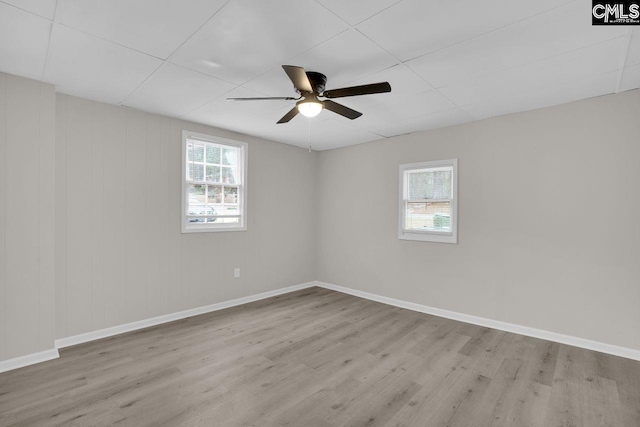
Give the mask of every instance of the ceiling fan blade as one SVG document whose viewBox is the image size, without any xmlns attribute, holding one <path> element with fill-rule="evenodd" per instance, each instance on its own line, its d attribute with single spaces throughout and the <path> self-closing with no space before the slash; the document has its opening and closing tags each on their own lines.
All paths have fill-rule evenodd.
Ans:
<svg viewBox="0 0 640 427">
<path fill-rule="evenodd" d="M 246 98 L 226 98 L 227 101 L 247 101 L 266 100 L 296 100 L 299 98 L 287 97 L 250 97 Z"/>
<path fill-rule="evenodd" d="M 361 117 L 362 113 L 330 100 L 322 101 L 324 108 L 338 114 L 348 118 L 352 120 Z"/>
<path fill-rule="evenodd" d="M 328 90 L 324 92 L 322 96 L 329 98 L 335 98 L 365 95 L 382 93 L 386 93 L 391 91 L 391 85 L 387 82 L 380 82 L 382 83 L 377 83 L 343 88 Z"/>
<path fill-rule="evenodd" d="M 313 88 L 304 69 L 305 68 L 295 66 L 287 65 L 282 65 L 282 67 L 287 74 L 296 89 L 301 92 L 313 92 Z"/>
<path fill-rule="evenodd" d="M 297 115 L 299 111 L 298 110 L 297 106 L 295 106 L 276 123 L 278 124 L 286 123 L 288 122 Z"/>
</svg>

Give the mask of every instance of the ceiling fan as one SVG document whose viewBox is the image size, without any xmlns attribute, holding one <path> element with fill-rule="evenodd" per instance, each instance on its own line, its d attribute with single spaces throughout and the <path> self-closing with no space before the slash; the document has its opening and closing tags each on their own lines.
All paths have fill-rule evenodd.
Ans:
<svg viewBox="0 0 640 427">
<path fill-rule="evenodd" d="M 226 100 L 239 101 L 270 100 L 293 100 L 298 101 L 292 109 L 276 123 L 287 123 L 299 113 L 309 117 L 313 117 L 319 114 L 323 108 L 353 120 L 361 116 L 361 113 L 331 100 L 331 98 L 337 98 L 391 92 L 391 87 L 388 82 L 384 82 L 336 89 L 324 90 L 327 79 L 325 75 L 318 72 L 308 71 L 301 67 L 286 65 L 281 66 L 292 82 L 299 97 L 272 97 L 228 98 Z M 329 99 L 319 100 L 320 97 Z"/>
</svg>

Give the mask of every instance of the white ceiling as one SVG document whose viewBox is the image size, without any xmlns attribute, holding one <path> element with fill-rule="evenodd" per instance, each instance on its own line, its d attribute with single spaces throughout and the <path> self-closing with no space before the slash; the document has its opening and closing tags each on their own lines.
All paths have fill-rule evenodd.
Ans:
<svg viewBox="0 0 640 427">
<path fill-rule="evenodd" d="M 287 143 L 321 150 L 361 143 L 407 133 L 452 125 L 640 87 L 640 27 L 591 25 L 589 0 L 482 0 L 281 0 L 274 2 L 255 0 L 0 0 L 0 71 L 53 83 L 59 92 L 171 116 Z M 385 81 L 390 81 L 392 93 L 342 99 L 338 101 L 365 114 L 354 122 L 325 110 L 312 120 L 299 115 L 287 124 L 275 124 L 294 104 L 285 101 L 227 102 L 226 97 L 269 96 L 294 96 L 292 85 L 279 65 L 295 64 L 328 75 L 328 88 Z"/>
</svg>

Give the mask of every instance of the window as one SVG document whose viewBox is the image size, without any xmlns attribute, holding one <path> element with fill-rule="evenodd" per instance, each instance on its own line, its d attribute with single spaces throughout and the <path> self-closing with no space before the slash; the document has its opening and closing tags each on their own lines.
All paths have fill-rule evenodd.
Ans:
<svg viewBox="0 0 640 427">
<path fill-rule="evenodd" d="M 447 243 L 457 243 L 457 159 L 400 165 L 399 239 Z"/>
<path fill-rule="evenodd" d="M 246 182 L 247 144 L 191 132 L 183 131 L 183 176 L 182 203 L 182 232 L 246 231 Z"/>
</svg>

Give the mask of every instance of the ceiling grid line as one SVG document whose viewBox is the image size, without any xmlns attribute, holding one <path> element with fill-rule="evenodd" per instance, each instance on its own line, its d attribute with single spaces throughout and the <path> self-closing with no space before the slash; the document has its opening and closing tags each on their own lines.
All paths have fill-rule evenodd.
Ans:
<svg viewBox="0 0 640 427">
<path fill-rule="evenodd" d="M 614 40 L 626 37 L 626 35 L 623 35 L 604 40 L 585 46 L 554 55 L 548 56 L 540 59 L 516 66 L 504 69 L 496 72 L 474 77 L 467 80 L 462 80 L 458 82 L 444 86 L 442 86 L 438 89 L 443 89 L 465 83 L 474 81 L 482 78 L 509 71 L 515 70 L 552 59 L 561 57 L 571 53 L 573 53 L 588 49 Z M 528 92 L 529 93 L 537 92 L 546 88 L 559 86 L 566 83 L 560 83 L 544 87 L 537 88 L 536 90 Z M 472 106 L 474 104 L 466 104 L 459 107 L 463 108 Z M 617 68 L 611 71 L 616 71 L 619 69 Z M 474 116 L 475 120 L 480 118 Z M 600 74 L 594 75 L 599 76 Z M 474 115 L 468 113 L 472 116 Z M 609 73 L 607 72 L 602 74 Z"/>
<path fill-rule="evenodd" d="M 338 18 L 342 20 L 350 28 L 344 31 L 348 31 L 349 29 L 354 30 L 374 44 L 379 48 L 384 51 L 388 54 L 396 59 L 397 62 L 398 63 L 384 69 L 391 68 L 403 62 L 393 54 L 373 40 L 357 28 L 357 26 L 377 15 L 404 1 L 405 0 L 400 0 L 393 4 L 376 13 L 354 25 L 349 24 L 346 20 L 341 17 L 317 0 L 313 0 L 318 4 L 324 8 Z M 384 71 L 385 70 L 374 71 L 368 75 L 372 75 L 380 71 Z M 368 77 L 366 75 L 362 77 Z"/>
<path fill-rule="evenodd" d="M 0 0 L 0 4 L 1 3 L 5 5 L 30 14 L 40 18 L 45 19 L 51 22 L 54 22 L 51 20 L 52 19 L 45 16 L 38 14 L 34 12 L 17 6 L 11 3 L 9 3 L 5 1 Z M 57 7 L 57 1 L 56 3 L 56 9 Z"/>
<path fill-rule="evenodd" d="M 51 47 L 52 35 L 53 35 L 54 27 L 56 24 L 57 20 L 58 8 L 60 0 L 56 0 L 56 3 L 54 11 L 54 18 L 51 22 L 51 28 L 48 41 L 46 55 L 41 77 L 41 81 L 45 81 L 45 74 L 47 69 L 47 65 L 49 60 L 49 55 Z"/>
<path fill-rule="evenodd" d="M 382 13 L 391 8 L 404 1 L 405 0 L 398 0 L 394 3 L 386 7 L 363 19 L 357 23 L 352 25 L 345 19 L 329 8 L 320 1 L 318 0 L 314 0 L 317 4 L 335 16 L 353 29 L 364 22 Z"/>
<path fill-rule="evenodd" d="M 167 61 L 163 61 L 161 65 L 155 70 L 142 82 L 130 93 L 121 101 L 121 106 L 132 95 L 150 78 L 154 76 L 158 70 L 168 63 L 174 66 L 199 74 L 203 76 L 214 80 L 218 80 L 229 84 L 234 85 L 233 83 L 225 80 L 221 78 L 211 76 L 200 71 L 189 68 L 182 65 Z M 181 117 L 186 115 L 195 110 L 217 99 L 234 90 L 236 88 L 232 88 L 220 95 L 215 96 L 215 97 L 202 104 L 198 107 L 190 112 L 176 117 Z"/>
<path fill-rule="evenodd" d="M 168 62 L 172 64 L 188 70 L 193 71 L 208 77 L 215 78 L 205 74 L 197 70 L 185 67 L 179 64 L 176 64 L 170 61 L 171 58 L 175 53 L 207 24 L 223 9 L 229 4 L 231 0 L 227 0 L 224 5 L 223 5 L 218 9 L 202 24 L 194 31 L 175 49 L 165 59 L 159 58 L 163 63 L 158 67 L 142 82 L 134 89 L 124 98 L 120 102 L 120 106 L 134 93 L 161 68 Z M 223 79 L 218 79 L 223 81 Z M 212 100 L 208 101 L 211 102 Z"/>
<path fill-rule="evenodd" d="M 395 6 L 404 1 L 405 0 L 400 0 L 389 6 L 360 21 L 358 24 L 352 25 L 323 4 L 317 0 L 313 0 L 318 4 L 332 14 L 343 21 L 350 28 L 344 31 L 348 31 L 350 29 L 357 32 L 379 48 L 394 58 L 398 62 L 382 70 L 374 71 L 367 75 L 361 77 L 366 77 L 370 76 L 403 63 L 402 61 L 393 54 L 373 40 L 357 28 L 357 26 L 379 14 Z"/>
<path fill-rule="evenodd" d="M 357 27 L 364 22 L 397 5 L 405 0 L 401 0 L 361 21 L 357 25 L 352 25 L 345 21 L 351 28 L 369 40 L 384 51 L 395 58 L 399 63 L 393 66 L 400 64 L 405 66 L 418 77 L 433 88 L 434 91 L 450 102 L 454 106 L 452 109 L 456 108 L 473 120 L 477 118 L 464 109 L 448 96 L 442 92 L 433 84 L 427 79 L 413 70 L 407 63 L 415 59 L 427 56 L 442 50 L 448 49 L 455 46 L 483 36 L 509 27 L 536 17 L 550 12 L 554 10 L 576 2 L 576 0 L 571 0 L 557 6 L 499 27 L 460 41 L 425 54 L 404 61 L 382 46 L 370 37 L 365 34 Z M 333 13 L 333 12 L 317 0 L 315 1 Z M 376 72 L 370 73 L 375 74 Z"/>
<path fill-rule="evenodd" d="M 629 54 L 629 51 L 633 34 L 633 29 L 630 27 L 628 30 L 626 35 L 625 48 L 624 48 L 621 56 L 619 73 L 617 82 L 616 87 L 616 93 L 619 93 L 623 75 L 626 64 L 627 58 Z"/>
<path fill-rule="evenodd" d="M 194 31 L 175 49 L 168 55 L 165 61 L 172 62 L 171 59 L 176 52 L 181 48 L 190 40 L 205 26 L 233 0 L 228 0 L 218 9 L 201 25 Z"/>
<path fill-rule="evenodd" d="M 568 50 L 552 55 L 545 56 L 541 58 L 495 71 L 477 75 L 465 80 L 457 80 L 453 83 L 440 86 L 437 88 L 444 88 L 455 85 L 468 82 L 489 76 L 496 74 L 521 68 L 551 59 L 561 57 L 565 55 L 583 50 L 620 38 L 626 37 L 626 35 L 619 36 L 615 36 L 573 49 Z M 409 70 L 413 68 L 408 66 Z"/>
<path fill-rule="evenodd" d="M 395 66 L 400 65 L 405 66 L 407 70 L 411 72 L 430 86 L 431 86 L 434 91 L 449 101 L 456 108 L 460 108 L 456 103 L 443 93 L 434 85 L 425 78 L 419 74 L 415 72 L 412 68 L 407 65 L 399 58 L 380 45 L 365 34 L 356 28 L 356 32 L 357 31 L 377 46 L 392 56 L 399 61 Z M 471 118 L 473 118 L 467 111 L 461 110 Z"/>
<path fill-rule="evenodd" d="M 178 118 L 182 118 L 189 115 L 212 102 L 226 96 L 230 93 L 237 89 L 237 87 L 230 89 L 219 95 L 201 104 L 197 107 L 192 109 L 186 113 L 181 115 L 177 116 Z"/>
<path fill-rule="evenodd" d="M 177 3 L 148 0 L 103 2 L 99 0 L 0 0 L 0 71 L 55 84 L 57 92 L 204 124 L 302 147 L 299 136 L 307 122 L 297 119 L 286 125 L 276 124 L 277 119 L 291 109 L 292 102 L 278 101 L 260 104 L 226 102 L 226 97 L 283 96 L 293 89 L 279 65 L 296 65 L 328 75 L 328 89 L 389 81 L 392 93 L 345 99 L 346 105 L 364 114 L 354 122 L 324 112 L 316 120 L 323 131 L 314 141 L 314 149 L 330 149 L 430 129 L 550 106 L 640 87 L 634 66 L 638 61 L 637 31 L 618 27 L 592 27 L 589 7 L 576 0 L 541 0 L 535 3 L 501 4 L 501 0 L 488 0 L 486 5 L 462 2 L 435 8 L 418 0 L 353 0 L 347 4 L 338 0 L 294 0 L 269 5 L 251 0 L 184 0 Z"/>
<path fill-rule="evenodd" d="M 411 58 L 401 62 L 404 62 L 402 63 L 411 61 L 431 55 L 441 51 L 446 50 L 459 45 L 493 33 L 527 21 L 534 18 L 548 13 L 552 11 L 566 6 L 572 3 L 575 3 L 579 0 L 571 0 L 567 2 L 560 5 L 543 11 L 527 17 L 509 23 L 495 28 L 490 30 L 483 33 L 478 34 L 468 38 L 437 49 Z"/>
<path fill-rule="evenodd" d="M 224 97 L 235 90 L 243 86 L 236 86 L 236 87 L 229 90 L 223 93 L 193 109 L 186 113 L 179 116 L 177 118 L 181 118 L 185 117 L 202 108 L 208 104 L 217 100 Z M 254 90 L 252 90 L 265 96 L 268 94 L 258 92 Z"/>
<path fill-rule="evenodd" d="M 103 37 L 98 35 L 93 34 L 77 28 L 73 26 L 56 21 L 53 25 L 58 25 L 83 34 L 90 37 L 95 38 L 100 40 L 129 50 L 133 52 L 153 58 L 165 62 L 162 58 L 154 55 L 131 47 L 109 39 Z"/>
<path fill-rule="evenodd" d="M 150 73 L 145 79 L 133 89 L 130 93 L 120 100 L 118 104 L 121 106 L 126 106 L 122 103 L 134 93 L 146 82 L 152 77 L 153 77 L 156 72 L 166 64 L 163 60 L 158 66 L 155 70 Z"/>
<path fill-rule="evenodd" d="M 349 31 L 349 28 L 348 28 L 324 40 L 294 56 L 284 61 L 287 63 L 287 64 L 292 61 L 299 56 L 300 56 L 335 38 Z M 267 74 L 273 70 L 273 67 L 239 85 L 237 87 L 243 87 L 249 89 L 246 85 L 260 78 Z M 251 88 L 250 90 L 256 90 Z"/>
</svg>

